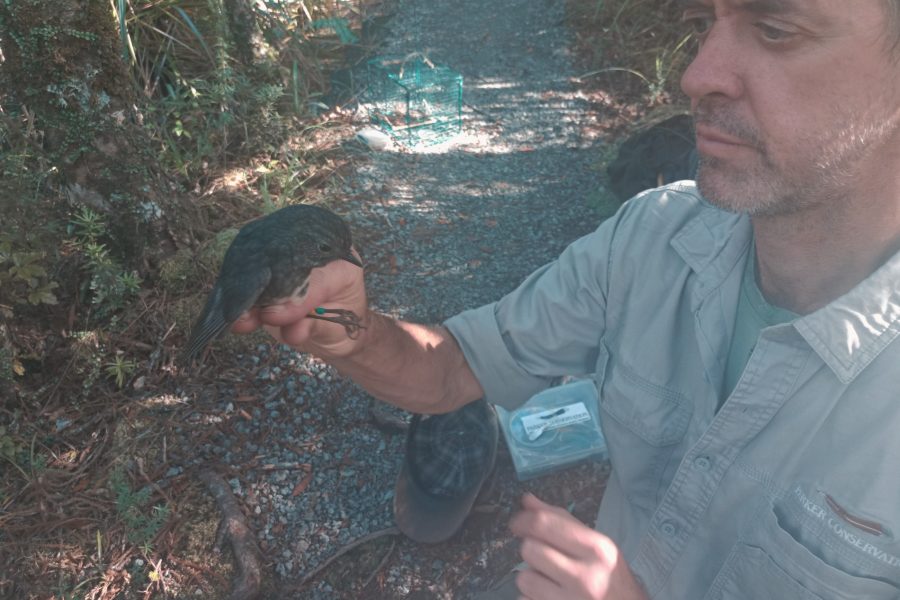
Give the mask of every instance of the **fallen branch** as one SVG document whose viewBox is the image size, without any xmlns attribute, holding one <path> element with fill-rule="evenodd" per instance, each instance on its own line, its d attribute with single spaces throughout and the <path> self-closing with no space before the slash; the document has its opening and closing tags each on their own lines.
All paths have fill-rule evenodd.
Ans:
<svg viewBox="0 0 900 600">
<path fill-rule="evenodd" d="M 310 581 L 329 566 L 336 560 L 350 551 L 366 543 L 387 535 L 399 535 L 400 531 L 395 525 L 363 536 L 344 546 L 318 566 L 304 575 L 297 584 L 286 591 L 296 591 L 303 588 Z M 390 550 L 393 551 L 393 544 Z"/>
<path fill-rule="evenodd" d="M 219 537 L 227 537 L 232 549 L 238 572 L 233 584 L 230 600 L 252 600 L 258 597 L 260 592 L 261 576 L 259 553 L 253 534 L 247 523 L 230 486 L 220 474 L 206 469 L 199 474 L 199 479 L 204 483 L 216 502 L 219 509 L 223 516 L 216 542 L 219 546 Z"/>
<path fill-rule="evenodd" d="M 382 559 L 363 584 L 360 589 L 365 589 L 384 567 L 390 558 L 397 544 L 397 540 L 392 540 L 390 547 L 383 557 Z"/>
</svg>

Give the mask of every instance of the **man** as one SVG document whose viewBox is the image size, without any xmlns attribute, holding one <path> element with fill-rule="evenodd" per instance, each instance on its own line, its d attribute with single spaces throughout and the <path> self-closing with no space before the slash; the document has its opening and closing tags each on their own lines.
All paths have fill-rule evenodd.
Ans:
<svg viewBox="0 0 900 600">
<path fill-rule="evenodd" d="M 900 58 L 894 46 L 900 31 L 897 0 L 690 0 L 684 15 L 701 40 L 700 50 L 681 81 L 694 109 L 700 158 L 697 187 L 687 181 L 641 195 L 498 303 L 458 315 L 439 328 L 398 322 L 368 311 L 359 270 L 341 261 L 315 271 L 310 294 L 303 306 L 280 306 L 247 315 L 234 329 L 248 332 L 263 323 L 277 339 L 324 358 L 380 398 L 416 412 L 447 412 L 479 397 L 512 408 L 561 374 L 594 374 L 613 470 L 594 531 L 559 509 L 527 495 L 510 527 L 522 540 L 521 553 L 529 568 L 516 576 L 520 596 L 531 599 L 590 598 L 897 598 L 900 594 L 900 371 L 900 154 Z M 340 328 L 301 317 L 315 305 L 340 306 L 364 315 L 365 331 L 353 341 Z"/>
</svg>

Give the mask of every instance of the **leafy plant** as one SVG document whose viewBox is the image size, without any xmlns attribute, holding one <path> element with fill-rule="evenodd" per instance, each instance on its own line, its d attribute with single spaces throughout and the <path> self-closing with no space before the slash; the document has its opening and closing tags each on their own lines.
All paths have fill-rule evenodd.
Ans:
<svg viewBox="0 0 900 600">
<path fill-rule="evenodd" d="M 341 18 L 321 18 L 311 22 L 309 26 L 311 30 L 328 29 L 332 29 L 337 35 L 342 44 L 353 44 L 358 42 L 358 38 L 353 34 L 349 27 L 347 19 Z"/>
<path fill-rule="evenodd" d="M 0 382 L 13 380 L 14 375 L 22 377 L 25 373 L 25 367 L 16 355 L 14 349 L 0 346 Z M 0 309 L 0 314 L 3 314 L 4 310 Z"/>
<path fill-rule="evenodd" d="M 36 438 L 32 438 L 30 447 L 24 443 L 4 426 L 0 426 L 0 460 L 4 460 L 21 474 L 25 481 L 30 481 L 47 469 L 47 458 L 36 451 Z"/>
<path fill-rule="evenodd" d="M 34 305 L 43 304 L 55 304 L 59 301 L 53 291 L 59 285 L 49 278 L 45 266 L 46 257 L 45 253 L 15 244 L 11 235 L 6 233 L 0 233 L 0 299 L 5 299 L 13 303 L 26 303 Z"/>
<path fill-rule="evenodd" d="M 86 261 L 86 269 L 90 276 L 83 291 L 90 297 L 98 317 L 107 317 L 113 312 L 123 307 L 126 301 L 140 289 L 141 280 L 135 272 L 124 271 L 116 261 L 112 258 L 108 249 L 99 239 L 107 232 L 107 225 L 102 215 L 83 205 L 73 217 L 70 224 L 70 233 L 74 234 L 75 245 L 82 253 Z"/>
<path fill-rule="evenodd" d="M 135 361 L 125 359 L 121 353 L 117 353 L 113 361 L 106 363 L 105 368 L 108 377 L 115 380 L 117 387 L 120 389 L 125 386 L 125 382 L 138 365 Z"/>
<path fill-rule="evenodd" d="M 585 78 L 605 74 L 627 74 L 642 82 L 648 101 L 652 104 L 666 103 L 679 96 L 678 81 L 681 73 L 688 63 L 693 47 L 693 36 L 686 34 L 680 18 L 682 8 L 677 0 L 571 0 L 569 8 L 570 18 L 582 33 L 582 41 L 592 52 L 592 69 L 580 77 Z"/>
<path fill-rule="evenodd" d="M 150 550 L 150 544 L 165 523 L 169 515 L 169 509 L 164 505 L 158 505 L 150 506 L 150 488 L 144 488 L 140 490 L 133 490 L 126 478 L 124 471 L 121 467 L 116 467 L 109 476 L 109 482 L 110 490 L 115 497 L 116 513 L 128 529 L 127 537 L 130 542 L 146 550 Z"/>
<path fill-rule="evenodd" d="M 17 455 L 22 452 L 23 446 L 9 433 L 7 431 L 5 426 L 0 425 L 0 457 L 10 460 L 14 460 Z"/>
</svg>

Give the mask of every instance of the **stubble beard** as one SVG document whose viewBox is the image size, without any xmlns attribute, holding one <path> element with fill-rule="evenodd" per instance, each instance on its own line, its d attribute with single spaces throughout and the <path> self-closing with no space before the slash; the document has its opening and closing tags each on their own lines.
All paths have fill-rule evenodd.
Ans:
<svg viewBox="0 0 900 600">
<path fill-rule="evenodd" d="M 786 192 L 774 166 L 766 158 L 765 153 L 759 152 L 759 165 L 751 168 L 737 168 L 718 158 L 700 156 L 696 180 L 699 189 L 704 198 L 712 204 L 727 211 L 755 216 L 772 216 L 795 212 L 799 209 L 792 200 L 797 194 Z"/>
<path fill-rule="evenodd" d="M 694 116 L 696 124 L 703 124 L 740 139 L 753 149 L 755 161 L 738 165 L 716 157 L 699 155 L 696 183 L 703 197 L 712 204 L 727 211 L 755 216 L 771 216 L 798 211 L 793 199 L 797 197 L 796 190 L 786 180 L 771 158 L 761 131 L 745 122 L 734 114 L 728 107 L 708 101 L 702 101 L 695 107 Z"/>
<path fill-rule="evenodd" d="M 696 112 L 697 120 L 751 142 L 758 153 L 755 164 L 736 166 L 715 157 L 700 156 L 696 181 L 701 194 L 712 204 L 727 211 L 746 214 L 752 217 L 773 217 L 796 214 L 817 205 L 842 203 L 852 198 L 863 164 L 888 143 L 897 132 L 897 115 L 850 114 L 846 108 L 834 108 L 832 126 L 817 133 L 799 138 L 789 160 L 776 163 L 758 131 L 745 125 L 723 110 L 714 110 L 701 105 Z"/>
</svg>

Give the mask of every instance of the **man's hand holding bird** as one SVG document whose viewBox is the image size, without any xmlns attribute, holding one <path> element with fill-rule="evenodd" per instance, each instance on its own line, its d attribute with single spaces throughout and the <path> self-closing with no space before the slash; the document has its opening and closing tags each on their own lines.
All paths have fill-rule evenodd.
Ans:
<svg viewBox="0 0 900 600">
<path fill-rule="evenodd" d="M 263 325 L 279 341 L 322 356 L 346 356 L 354 346 L 353 342 L 365 327 L 359 315 L 365 317 L 367 308 L 361 260 L 353 248 L 350 229 L 339 216 L 326 209 L 310 205 L 292 205 L 252 222 L 241 229 L 227 250 L 216 282 L 192 330 L 184 355 L 187 363 L 199 357 L 206 345 L 231 327 L 237 332 L 247 332 Z"/>
<path fill-rule="evenodd" d="M 263 327 L 275 340 L 319 357 L 378 398 L 412 412 L 429 413 L 448 412 L 485 395 L 451 333 L 443 327 L 420 325 L 391 318 L 369 310 L 359 255 L 352 248 L 349 229 L 334 213 L 310 213 L 316 207 L 289 207 L 245 226 L 227 251 L 218 280 L 187 344 L 186 359 L 196 357 L 208 341 L 229 327 L 236 333 L 248 333 Z M 283 280 L 271 291 L 273 277 Z M 259 296 L 243 294 L 248 288 Z M 259 289 L 269 276 L 264 293 Z"/>
<path fill-rule="evenodd" d="M 231 328 L 235 333 L 250 333 L 261 326 L 279 342 L 324 358 L 341 357 L 351 354 L 359 341 L 356 337 L 351 338 L 343 328 L 320 320 L 307 318 L 318 307 L 326 306 L 330 309 L 349 310 L 360 317 L 360 327 L 367 328 L 368 303 L 363 278 L 363 270 L 345 261 L 338 260 L 312 270 L 310 274 L 309 290 L 306 296 L 298 301 L 287 301 L 265 307 L 253 307 L 242 315 Z"/>
</svg>

